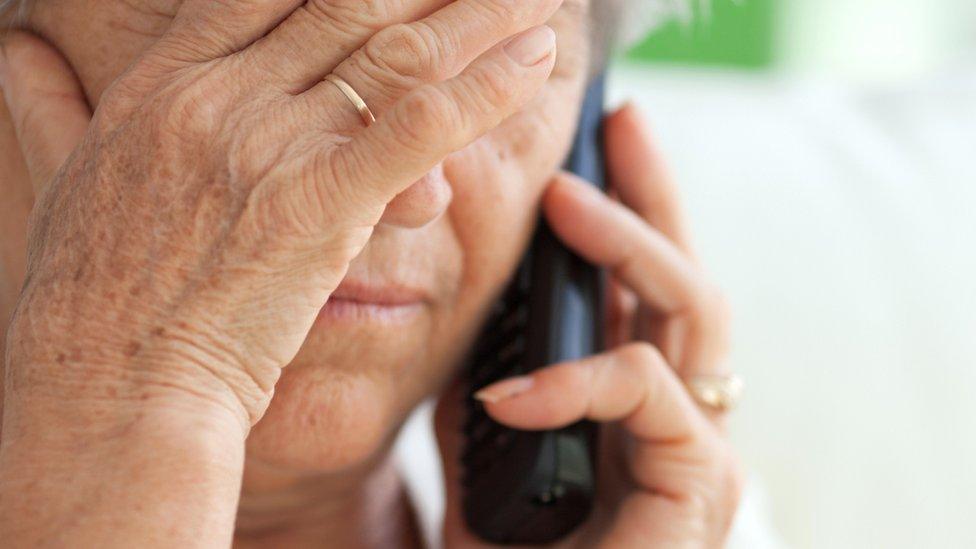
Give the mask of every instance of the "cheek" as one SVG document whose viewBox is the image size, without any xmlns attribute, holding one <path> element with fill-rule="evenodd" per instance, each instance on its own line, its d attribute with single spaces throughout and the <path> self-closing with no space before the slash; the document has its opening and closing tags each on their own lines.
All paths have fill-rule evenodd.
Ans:
<svg viewBox="0 0 976 549">
<path fill-rule="evenodd" d="M 518 114 L 492 133 L 452 156 L 444 164 L 445 173 L 455 195 L 449 209 L 450 222 L 464 255 L 463 295 L 473 293 L 480 299 L 486 299 L 498 291 L 513 271 L 522 255 L 539 215 L 539 203 L 545 187 L 567 153 L 573 125 L 561 124 L 556 127 L 542 122 L 546 117 L 542 107 Z M 575 112 L 570 103 L 561 106 L 565 112 Z"/>
<path fill-rule="evenodd" d="M 454 195 L 447 217 L 462 255 L 462 268 L 458 296 L 450 312 L 441 324 L 446 329 L 438 334 L 436 346 L 438 357 L 450 364 L 458 364 L 476 336 L 481 322 L 494 300 L 504 287 L 520 261 L 538 219 L 540 195 L 564 152 L 558 145 L 543 146 L 523 141 L 521 146 L 512 147 L 512 142 L 498 143 L 489 137 L 481 140 L 449 158 L 444 167 Z"/>
<path fill-rule="evenodd" d="M 488 140 L 483 140 L 447 160 L 445 169 L 454 191 L 454 199 L 449 210 L 450 219 L 458 242 L 464 254 L 463 263 L 462 298 L 485 300 L 488 294 L 505 281 L 517 262 L 534 225 L 537 216 L 540 176 L 536 175 L 531 181 L 518 162 L 501 157 Z"/>
</svg>

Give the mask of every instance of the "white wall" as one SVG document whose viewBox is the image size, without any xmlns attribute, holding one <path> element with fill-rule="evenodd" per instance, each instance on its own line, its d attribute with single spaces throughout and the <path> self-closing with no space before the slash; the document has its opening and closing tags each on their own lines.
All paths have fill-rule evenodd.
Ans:
<svg viewBox="0 0 976 549">
<path fill-rule="evenodd" d="M 976 163 L 971 162 L 976 138 L 976 72 L 904 85 L 870 85 L 870 91 L 836 81 L 714 71 L 670 70 L 631 66 L 615 72 L 613 98 L 633 98 L 644 107 L 681 187 L 702 258 L 731 300 L 735 313 L 732 366 L 748 383 L 743 404 L 733 415 L 733 438 L 756 482 L 762 486 L 773 526 L 792 549 L 959 549 L 976 547 L 976 532 L 971 523 L 976 504 L 976 211 Z M 755 549 L 762 545 L 736 537 L 732 549 Z"/>
</svg>

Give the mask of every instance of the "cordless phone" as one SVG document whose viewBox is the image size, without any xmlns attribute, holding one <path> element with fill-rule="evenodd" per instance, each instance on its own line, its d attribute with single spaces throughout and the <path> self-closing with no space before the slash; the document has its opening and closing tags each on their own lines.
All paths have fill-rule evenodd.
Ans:
<svg viewBox="0 0 976 549">
<path fill-rule="evenodd" d="M 558 430 L 531 432 L 512 430 L 492 420 L 471 394 L 496 381 L 564 361 L 582 358 L 601 351 L 603 327 L 603 274 L 565 247 L 542 219 L 516 275 L 493 310 L 468 364 L 470 392 L 467 398 L 468 416 L 463 430 L 467 441 L 462 455 L 463 512 L 470 530 L 488 542 L 503 544 L 544 544 L 563 538 L 587 519 L 593 505 L 596 487 L 597 426 L 585 420 Z M 604 76 L 599 76 L 589 85 L 583 105 L 576 138 L 565 168 L 600 188 L 606 189 L 603 142 Z"/>
</svg>

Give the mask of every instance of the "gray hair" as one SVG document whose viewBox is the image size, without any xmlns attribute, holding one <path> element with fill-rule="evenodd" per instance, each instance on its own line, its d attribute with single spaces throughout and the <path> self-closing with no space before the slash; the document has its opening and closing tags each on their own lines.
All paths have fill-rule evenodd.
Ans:
<svg viewBox="0 0 976 549">
<path fill-rule="evenodd" d="M 599 9 L 591 9 L 591 38 L 592 50 L 590 72 L 591 76 L 603 71 L 609 62 L 614 52 L 633 46 L 643 38 L 666 22 L 673 20 L 689 21 L 696 12 L 704 11 L 710 0 L 592 0 L 600 2 Z"/>
<path fill-rule="evenodd" d="M 30 4 L 28 0 L 0 0 L 0 16 L 6 17 L 10 17 L 11 23 L 15 24 L 24 19 L 28 10 Z"/>
<path fill-rule="evenodd" d="M 710 4 L 710 0 L 624 0 L 624 6 L 618 10 L 618 20 L 615 27 L 615 42 L 618 47 L 624 47 L 631 46 L 643 38 L 650 32 L 671 20 L 689 21 L 697 14 L 707 17 Z"/>
</svg>

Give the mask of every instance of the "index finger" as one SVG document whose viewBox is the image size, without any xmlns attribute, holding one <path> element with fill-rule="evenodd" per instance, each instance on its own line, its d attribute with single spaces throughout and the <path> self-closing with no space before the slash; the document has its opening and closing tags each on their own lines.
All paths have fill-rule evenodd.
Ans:
<svg viewBox="0 0 976 549">
<path fill-rule="evenodd" d="M 632 211 L 598 191 L 572 174 L 560 173 L 551 182 L 543 198 L 543 209 L 554 232 L 572 249 L 594 264 L 608 268 L 646 302 L 666 314 L 697 313 L 709 298 L 710 287 L 697 268 L 689 259 L 666 235 L 652 227 Z"/>
<path fill-rule="evenodd" d="M 655 144 L 639 109 L 633 104 L 629 104 L 607 117 L 606 124 L 607 163 L 613 188 L 617 191 L 622 202 L 669 239 L 694 260 L 694 255 L 685 218 L 676 186 L 659 150 Z"/>
<path fill-rule="evenodd" d="M 680 356 L 671 356 L 674 366 L 684 375 L 712 373 L 727 349 L 727 308 L 720 292 L 705 279 L 697 266 L 666 235 L 652 227 L 632 211 L 570 174 L 558 174 L 549 186 L 543 199 L 543 208 L 553 230 L 569 247 L 594 264 L 606 267 L 657 312 L 688 322 L 687 341 Z"/>
</svg>

